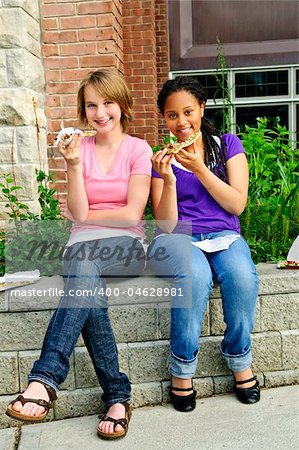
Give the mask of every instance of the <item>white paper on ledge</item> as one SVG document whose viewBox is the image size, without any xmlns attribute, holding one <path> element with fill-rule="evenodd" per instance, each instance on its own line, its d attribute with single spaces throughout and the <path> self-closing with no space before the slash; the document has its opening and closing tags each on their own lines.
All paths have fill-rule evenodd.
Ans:
<svg viewBox="0 0 299 450">
<path fill-rule="evenodd" d="M 228 249 L 231 244 L 235 241 L 240 238 L 240 235 L 233 234 L 231 235 L 221 236 L 217 238 L 213 239 L 208 239 L 201 241 L 196 242 L 192 242 L 193 245 L 197 247 L 206 252 L 210 253 L 222 250 Z"/>
<path fill-rule="evenodd" d="M 35 271 L 30 271 L 16 272 L 12 274 L 6 274 L 2 277 L 0 277 L 0 291 L 4 291 L 31 284 L 39 280 L 40 278 L 40 274 L 39 270 L 33 270 Z"/>
<path fill-rule="evenodd" d="M 35 271 L 30 271 L 16 272 L 12 274 L 6 274 L 2 277 L 0 277 L 0 283 L 4 283 L 4 282 L 8 283 L 21 282 L 25 281 L 32 282 L 37 281 L 40 277 L 40 271 L 38 270 L 33 270 Z"/>
</svg>

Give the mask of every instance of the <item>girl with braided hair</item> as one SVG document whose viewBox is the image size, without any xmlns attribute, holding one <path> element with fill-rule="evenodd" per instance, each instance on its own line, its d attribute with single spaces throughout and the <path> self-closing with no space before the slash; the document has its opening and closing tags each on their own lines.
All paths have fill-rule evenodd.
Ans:
<svg viewBox="0 0 299 450">
<path fill-rule="evenodd" d="M 200 334 L 206 308 L 214 280 L 219 284 L 226 327 L 220 350 L 234 378 L 234 389 L 239 400 L 248 404 L 256 403 L 260 398 L 259 382 L 252 372 L 251 332 L 254 324 L 254 316 L 258 290 L 258 278 L 247 243 L 241 235 L 238 217 L 245 208 L 248 189 L 248 169 L 246 157 L 241 141 L 232 134 L 220 135 L 205 117 L 204 112 L 207 98 L 204 89 L 196 79 L 184 76 L 165 82 L 158 96 L 158 106 L 170 131 L 182 142 L 199 132 L 199 138 L 192 144 L 175 154 L 167 154 L 167 148 L 153 155 L 152 203 L 160 232 L 153 241 L 149 250 L 153 255 L 156 248 L 163 247 L 165 251 L 164 259 L 149 258 L 149 264 L 158 276 L 173 279 L 170 339 L 170 354 L 168 358 L 168 366 L 171 376 L 170 398 L 176 410 L 187 412 L 194 410 L 196 393 L 193 388 L 192 379 L 196 371 Z"/>
</svg>

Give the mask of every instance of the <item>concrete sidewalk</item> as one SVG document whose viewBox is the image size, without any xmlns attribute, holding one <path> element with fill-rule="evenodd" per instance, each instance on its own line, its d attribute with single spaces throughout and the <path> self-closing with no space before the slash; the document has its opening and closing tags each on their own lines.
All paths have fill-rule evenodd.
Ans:
<svg viewBox="0 0 299 450">
<path fill-rule="evenodd" d="M 32 425 L 28 425 L 17 428 L 0 430 L 0 450 L 33 450 L 37 449 L 50 450 L 66 450 L 70 449 L 91 450 L 123 449 L 130 450 L 168 450 L 172 449 L 189 450 L 218 450 L 222 449 L 237 450 L 264 450 L 299 449 L 299 386 L 289 386 L 272 389 L 263 390 L 261 401 L 255 405 L 244 405 L 238 402 L 232 394 L 211 397 L 197 400 L 197 407 L 195 411 L 189 414 L 176 412 L 170 405 L 150 407 L 145 407 L 134 410 L 127 437 L 123 440 L 107 442 L 98 438 L 94 430 L 98 421 L 96 416 L 91 416 Z"/>
</svg>

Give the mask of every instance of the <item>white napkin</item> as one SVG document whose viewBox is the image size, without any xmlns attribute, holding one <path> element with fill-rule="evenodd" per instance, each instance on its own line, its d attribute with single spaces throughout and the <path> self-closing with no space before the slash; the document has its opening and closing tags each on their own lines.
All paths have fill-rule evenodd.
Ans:
<svg viewBox="0 0 299 450">
<path fill-rule="evenodd" d="M 228 249 L 231 244 L 235 241 L 240 238 L 240 235 L 233 234 L 233 235 L 220 236 L 220 237 L 213 239 L 208 239 L 201 241 L 196 242 L 192 242 L 193 245 L 197 247 L 206 252 L 210 253 L 226 249 Z"/>
</svg>

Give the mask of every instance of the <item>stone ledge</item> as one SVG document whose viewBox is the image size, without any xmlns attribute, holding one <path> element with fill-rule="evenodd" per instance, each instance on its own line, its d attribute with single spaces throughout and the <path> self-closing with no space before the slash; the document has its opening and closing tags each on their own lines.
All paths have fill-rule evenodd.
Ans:
<svg viewBox="0 0 299 450">
<path fill-rule="evenodd" d="M 21 288 L 0 293 L 0 312 L 5 311 L 37 311 L 56 308 L 59 301 L 59 290 L 63 290 L 63 282 L 62 278 L 58 276 L 52 277 L 43 277 L 36 283 Z M 109 306 L 143 305 L 158 304 L 167 306 L 169 303 L 169 299 L 166 295 L 142 296 L 142 289 L 148 289 L 153 288 L 153 293 L 157 292 L 158 288 L 162 289 L 170 286 L 170 284 L 154 276 L 152 272 L 146 271 L 143 276 L 130 279 L 115 281 L 108 280 L 107 285 L 112 290 L 112 294 L 109 298 Z M 260 281 L 259 296 L 263 296 L 288 293 L 299 293 L 299 271 L 283 270 L 276 269 L 276 264 L 270 264 L 262 263 L 257 265 Z M 216 286 L 213 290 L 211 298 L 220 298 L 220 292 Z M 32 295 L 33 289 L 42 291 L 46 295 Z M 119 289 L 127 294 L 117 295 Z M 30 296 L 25 293 L 31 292 Z"/>
<path fill-rule="evenodd" d="M 168 352 L 169 324 L 169 300 L 162 296 L 156 297 L 151 304 L 148 298 L 143 299 L 136 295 L 130 304 L 122 304 L 117 296 L 113 298 L 110 314 L 118 343 L 120 366 L 129 376 L 132 383 L 132 399 L 134 406 L 152 405 L 169 401 L 167 385 L 170 377 L 167 371 L 165 359 Z M 298 287 L 299 273 L 294 271 L 278 271 L 274 265 L 258 265 L 261 282 L 261 289 L 253 338 L 254 370 L 262 386 L 271 387 L 299 383 L 298 362 L 299 358 L 298 349 L 299 328 L 297 311 L 298 305 Z M 0 311 L 0 338 L 1 344 L 0 365 L 0 413 L 5 411 L 7 405 L 26 385 L 28 372 L 34 360 L 38 357 L 47 324 L 55 306 L 49 297 L 41 300 L 38 305 L 34 302 L 25 305 L 21 298 L 12 299 L 11 291 L 1 295 Z M 219 352 L 219 346 L 224 331 L 219 290 L 216 289 L 210 301 L 200 342 L 201 346 L 198 366 L 194 381 L 194 385 L 200 397 L 232 391 L 233 383 L 232 378 Z M 71 367 L 69 375 L 61 387 L 61 392 L 54 412 L 49 416 L 49 420 L 97 413 L 101 410 L 100 389 L 89 356 L 80 337 L 71 362 Z M 162 288 L 167 285 L 164 281 L 153 277 L 149 272 L 146 276 L 125 281 L 127 287 L 153 286 Z M 0 427 L 16 426 L 16 423 L 0 415 Z M 37 284 L 41 290 L 49 286 L 49 279 L 42 279 Z M 57 277 L 50 280 L 60 283 L 62 288 L 61 278 Z M 119 286 L 119 283 L 109 283 L 109 287 Z"/>
</svg>

